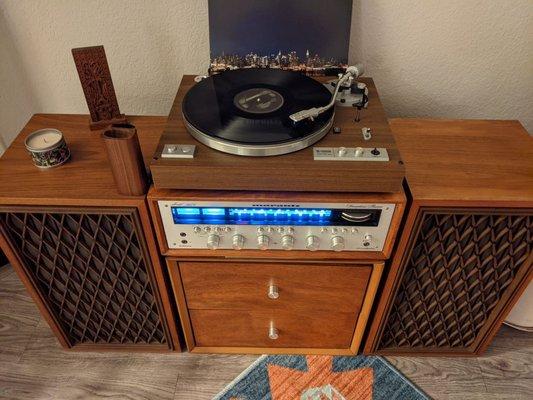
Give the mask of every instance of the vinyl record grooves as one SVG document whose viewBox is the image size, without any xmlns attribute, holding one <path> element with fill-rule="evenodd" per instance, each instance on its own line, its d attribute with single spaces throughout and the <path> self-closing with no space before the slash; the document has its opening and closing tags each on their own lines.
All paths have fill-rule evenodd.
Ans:
<svg viewBox="0 0 533 400">
<path fill-rule="evenodd" d="M 182 109 L 186 127 L 193 137 L 208 146 L 227 153 L 249 156 L 267 156 L 285 154 L 305 148 L 320 140 L 329 130 L 333 122 L 334 108 L 321 114 L 312 121 L 306 120 L 295 124 L 289 117 L 293 113 L 313 107 L 320 107 L 329 103 L 332 95 L 323 85 L 313 79 L 299 73 L 274 69 L 243 69 L 224 72 L 204 79 L 190 89 L 183 100 Z"/>
</svg>

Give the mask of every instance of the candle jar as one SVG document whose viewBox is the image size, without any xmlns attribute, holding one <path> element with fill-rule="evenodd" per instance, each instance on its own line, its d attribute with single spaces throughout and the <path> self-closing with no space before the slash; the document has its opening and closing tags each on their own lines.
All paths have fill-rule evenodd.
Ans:
<svg viewBox="0 0 533 400">
<path fill-rule="evenodd" d="M 70 151 L 65 141 L 62 133 L 56 129 L 47 128 L 38 130 L 29 134 L 25 141 L 25 145 L 31 156 L 34 164 L 36 167 L 45 169 L 54 167 L 64 164 L 70 157 Z"/>
</svg>

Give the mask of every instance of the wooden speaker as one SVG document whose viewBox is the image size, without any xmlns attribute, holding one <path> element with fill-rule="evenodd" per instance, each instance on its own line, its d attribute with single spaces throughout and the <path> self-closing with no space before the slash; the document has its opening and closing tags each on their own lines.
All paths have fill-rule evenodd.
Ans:
<svg viewBox="0 0 533 400">
<path fill-rule="evenodd" d="M 505 315 L 531 278 L 533 254 L 533 209 L 451 208 L 420 207 L 407 221 L 402 239 L 396 252 L 384 290 L 376 315 L 376 319 L 367 344 L 366 352 L 395 353 L 480 353 L 487 347 Z"/>
<path fill-rule="evenodd" d="M 8 261 L 6 257 L 2 251 L 0 249 L 0 267 L 5 265 L 9 262 Z"/>
<path fill-rule="evenodd" d="M 0 232 L 5 239 L 12 263 L 36 300 L 38 305 L 62 344 L 67 347 L 140 347 L 168 349 L 172 348 L 171 340 L 165 321 L 152 266 L 136 208 L 130 208 L 40 209 L 10 207 L 9 210 L 0 210 Z"/>
</svg>

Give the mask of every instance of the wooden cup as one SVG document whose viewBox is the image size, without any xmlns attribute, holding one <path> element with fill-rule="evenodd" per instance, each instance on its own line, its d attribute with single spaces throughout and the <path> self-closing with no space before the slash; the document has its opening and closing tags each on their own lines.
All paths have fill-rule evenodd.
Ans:
<svg viewBox="0 0 533 400">
<path fill-rule="evenodd" d="M 104 131 L 102 135 L 107 151 L 117 189 L 120 194 L 134 196 L 142 195 L 146 193 L 149 185 L 146 171 L 135 126 L 127 124 L 121 124 Z"/>
</svg>

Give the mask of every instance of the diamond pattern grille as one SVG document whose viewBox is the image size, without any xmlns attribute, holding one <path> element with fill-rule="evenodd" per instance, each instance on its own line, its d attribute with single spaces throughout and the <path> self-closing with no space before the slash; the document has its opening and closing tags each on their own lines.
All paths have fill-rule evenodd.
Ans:
<svg viewBox="0 0 533 400">
<path fill-rule="evenodd" d="M 147 262 L 140 244 L 133 213 L 93 214 L 89 213 L 7 212 L 0 214 L 0 220 L 22 259 L 26 270 L 37 286 L 38 290 L 45 299 L 72 345 L 83 343 L 100 344 L 165 344 L 166 339 L 147 269 Z"/>
<path fill-rule="evenodd" d="M 422 216 L 420 230 L 406 264 L 405 271 L 381 338 L 379 349 L 408 347 L 435 348 L 465 348 L 473 344 L 477 336 L 519 269 L 526 261 L 533 248 L 533 215 L 458 214 L 443 214 L 426 212 Z"/>
</svg>

